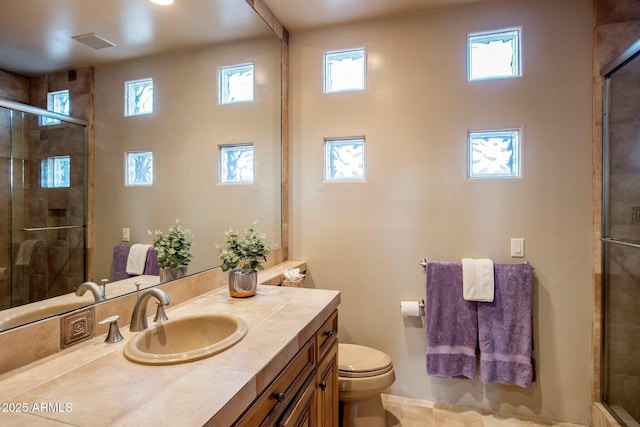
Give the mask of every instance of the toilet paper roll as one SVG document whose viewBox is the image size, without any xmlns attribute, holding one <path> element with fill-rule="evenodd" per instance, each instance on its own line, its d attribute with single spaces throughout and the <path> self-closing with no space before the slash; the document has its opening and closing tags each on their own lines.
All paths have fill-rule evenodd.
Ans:
<svg viewBox="0 0 640 427">
<path fill-rule="evenodd" d="M 403 317 L 413 317 L 420 316 L 420 309 L 418 301 L 401 301 L 400 306 L 401 304 L 401 312 Z"/>
</svg>

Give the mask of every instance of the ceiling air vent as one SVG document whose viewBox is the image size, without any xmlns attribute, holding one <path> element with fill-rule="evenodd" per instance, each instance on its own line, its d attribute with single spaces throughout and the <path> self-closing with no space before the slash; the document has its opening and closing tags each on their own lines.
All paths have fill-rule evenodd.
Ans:
<svg viewBox="0 0 640 427">
<path fill-rule="evenodd" d="M 84 35 L 72 36 L 73 39 L 90 47 L 96 50 L 114 46 L 117 44 L 105 38 L 100 36 L 95 33 L 89 33 Z"/>
</svg>

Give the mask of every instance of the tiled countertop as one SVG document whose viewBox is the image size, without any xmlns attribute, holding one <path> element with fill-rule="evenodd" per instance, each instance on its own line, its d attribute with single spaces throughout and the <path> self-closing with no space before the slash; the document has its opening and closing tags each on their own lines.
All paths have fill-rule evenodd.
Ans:
<svg viewBox="0 0 640 427">
<path fill-rule="evenodd" d="M 0 425 L 56 426 L 65 425 L 92 426 L 124 426 L 163 425 L 198 426 L 211 421 L 211 425 L 225 426 L 234 421 L 280 371 L 338 306 L 340 297 L 337 291 L 259 285 L 257 295 L 246 299 L 231 299 L 226 288 L 220 288 L 166 310 L 170 319 L 197 313 L 224 313 L 233 314 L 245 320 L 249 326 L 248 334 L 239 343 L 222 353 L 199 361 L 171 366 L 146 366 L 130 362 L 123 355 L 124 345 L 132 335 L 127 326 L 120 326 L 125 340 L 116 344 L 104 344 L 105 335 L 97 337 L 54 355 L 6 373 L 0 376 Z"/>
</svg>

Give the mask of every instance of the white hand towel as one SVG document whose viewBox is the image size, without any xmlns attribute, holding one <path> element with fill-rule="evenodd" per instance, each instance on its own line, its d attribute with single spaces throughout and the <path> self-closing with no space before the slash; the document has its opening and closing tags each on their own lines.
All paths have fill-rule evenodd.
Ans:
<svg viewBox="0 0 640 427">
<path fill-rule="evenodd" d="M 491 259 L 476 259 L 464 258 L 462 260 L 463 282 L 463 296 L 464 300 L 485 302 L 492 302 L 494 299 L 494 274 L 493 263 Z"/>
<path fill-rule="evenodd" d="M 145 266 L 146 263 L 147 253 L 151 245 L 143 244 L 133 244 L 130 249 L 127 260 L 126 273 L 132 275 L 143 275 Z"/>
</svg>

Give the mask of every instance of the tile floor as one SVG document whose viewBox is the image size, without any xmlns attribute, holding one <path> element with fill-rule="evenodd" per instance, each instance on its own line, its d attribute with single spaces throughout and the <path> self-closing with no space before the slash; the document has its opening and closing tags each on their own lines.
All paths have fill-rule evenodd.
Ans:
<svg viewBox="0 0 640 427">
<path fill-rule="evenodd" d="M 519 427 L 523 426 L 534 427 L 580 427 L 576 424 L 557 422 L 536 417 L 522 416 L 493 412 L 479 409 L 426 401 L 382 394 L 382 398 L 386 414 L 386 427 L 503 427 L 514 426 Z"/>
</svg>

